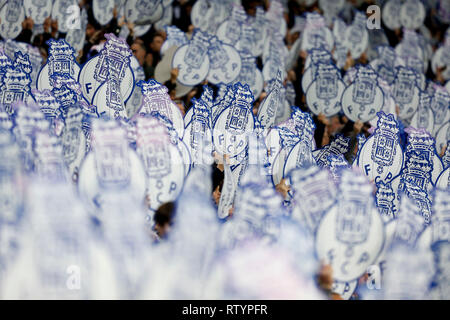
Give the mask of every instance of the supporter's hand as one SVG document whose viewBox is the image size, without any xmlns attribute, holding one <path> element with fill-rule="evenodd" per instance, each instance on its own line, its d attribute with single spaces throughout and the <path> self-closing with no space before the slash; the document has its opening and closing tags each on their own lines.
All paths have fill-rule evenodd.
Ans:
<svg viewBox="0 0 450 320">
<path fill-rule="evenodd" d="M 175 83 L 177 79 L 179 73 L 179 69 L 177 68 L 173 68 L 170 73 L 170 77 L 171 77 L 170 79 L 172 83 Z"/>
<path fill-rule="evenodd" d="M 444 145 L 440 153 L 440 155 L 441 159 L 444 155 L 446 151 L 447 147 L 447 145 Z"/>
<path fill-rule="evenodd" d="M 126 21 L 126 24 L 129 30 L 131 36 L 132 35 L 134 34 L 134 30 L 135 24 L 132 22 L 128 21 L 127 23 Z"/>
<path fill-rule="evenodd" d="M 322 264 L 322 265 L 319 272 L 318 278 L 319 286 L 323 289 L 327 291 L 331 291 L 332 290 L 333 278 L 333 270 L 331 265 L 327 264 Z"/>
<path fill-rule="evenodd" d="M 323 124 L 326 126 L 328 126 L 330 124 L 328 118 L 321 112 L 318 116 L 318 120 Z"/>
<path fill-rule="evenodd" d="M 52 36 L 54 36 L 58 31 L 58 22 L 55 18 L 54 20 L 51 20 L 51 26 Z"/>
<path fill-rule="evenodd" d="M 366 64 L 368 61 L 368 59 L 366 51 L 362 53 L 359 60 L 360 60 L 360 63 Z"/>
<path fill-rule="evenodd" d="M 51 17 L 50 16 L 48 17 L 44 20 L 43 26 L 44 30 L 45 33 L 49 33 L 50 32 L 51 24 Z"/>
<path fill-rule="evenodd" d="M 294 70 L 290 70 L 287 75 L 287 80 L 293 82 L 295 82 L 297 77 L 296 78 L 296 74 Z"/>
<path fill-rule="evenodd" d="M 285 180 L 285 178 L 283 178 L 280 182 L 280 183 L 276 185 L 276 191 L 280 193 L 283 197 L 284 198 L 286 198 L 288 194 L 288 193 L 291 189 L 290 186 L 286 185 Z"/>
<path fill-rule="evenodd" d="M 354 132 L 359 133 L 363 127 L 363 125 L 364 125 L 362 121 L 358 120 L 354 123 L 353 129 L 354 127 Z"/>
<path fill-rule="evenodd" d="M 118 26 L 121 27 L 126 24 L 125 17 L 126 16 L 121 16 L 121 17 L 118 21 Z"/>
<path fill-rule="evenodd" d="M 438 82 L 443 83 L 445 82 L 445 80 L 443 76 L 443 74 L 444 70 L 445 72 L 446 66 L 442 66 L 444 67 L 437 68 L 436 71 L 436 79 Z"/>
<path fill-rule="evenodd" d="M 354 64 L 354 60 L 351 55 L 350 52 L 348 52 L 345 65 L 343 69 L 346 71 L 351 68 Z"/>
<path fill-rule="evenodd" d="M 308 54 L 307 51 L 303 50 L 300 51 L 300 56 L 302 59 L 306 59 Z"/>
<path fill-rule="evenodd" d="M 335 293 L 332 292 L 333 280 L 333 271 L 331 265 L 327 264 L 322 264 L 321 268 L 318 275 L 318 283 L 320 287 L 328 293 L 330 298 L 333 300 L 343 300 L 342 298 L 339 294 Z"/>
<path fill-rule="evenodd" d="M 27 17 L 22 23 L 22 28 L 25 29 L 31 30 L 33 28 L 34 22 L 32 18 L 31 17 Z"/>
</svg>

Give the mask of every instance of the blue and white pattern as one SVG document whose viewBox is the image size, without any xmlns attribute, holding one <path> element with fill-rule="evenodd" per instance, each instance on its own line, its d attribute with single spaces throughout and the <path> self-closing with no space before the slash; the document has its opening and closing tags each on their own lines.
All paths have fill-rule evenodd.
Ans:
<svg viewBox="0 0 450 320">
<path fill-rule="evenodd" d="M 366 67 L 361 65 L 357 68 L 356 77 L 352 83 L 346 88 L 342 96 L 341 102 L 343 111 L 348 118 L 353 121 L 358 121 L 365 122 L 373 119 L 376 115 L 376 113 L 382 109 L 384 105 L 384 94 L 377 82 L 378 75 L 376 73 L 370 66 Z"/>
<path fill-rule="evenodd" d="M 291 171 L 289 177 L 289 181 L 292 189 L 291 193 L 293 198 L 292 211 L 292 218 L 306 227 L 311 234 L 314 234 L 322 218 L 328 211 L 336 201 L 337 189 L 333 181 L 329 172 L 316 166 L 311 166 L 308 168 L 297 168 Z"/>
<path fill-rule="evenodd" d="M 207 77 L 208 81 L 214 84 L 222 83 L 227 84 L 231 83 L 239 76 L 241 69 L 241 59 L 239 53 L 230 45 L 221 42 L 215 35 L 210 38 L 210 44 L 208 48 L 208 55 L 210 63 L 208 76 Z"/>
<path fill-rule="evenodd" d="M 81 108 L 74 106 L 69 109 L 65 118 L 65 125 L 62 134 L 62 155 L 71 176 L 72 180 L 77 181 L 81 163 L 85 156 L 87 149 L 86 137 L 82 129 L 82 124 L 83 114 Z"/>
<path fill-rule="evenodd" d="M 263 101 L 258 109 L 257 117 L 261 124 L 262 128 L 270 128 L 277 123 L 275 123 L 279 112 L 281 113 L 285 100 L 282 89 L 283 87 L 281 75 L 281 72 L 279 71 L 275 80 L 273 80 L 268 84 L 269 90 L 267 96 Z"/>
<path fill-rule="evenodd" d="M 367 19 L 366 14 L 356 10 L 355 15 L 353 22 L 350 26 L 346 28 L 345 35 L 345 39 L 343 43 L 350 51 L 351 55 L 353 59 L 358 59 L 361 55 L 367 49 L 369 41 L 369 36 L 368 32 L 366 28 L 366 21 Z"/>
<path fill-rule="evenodd" d="M 347 282 L 357 279 L 366 272 L 367 268 L 375 261 L 382 249 L 385 235 L 384 224 L 373 202 L 372 189 L 365 176 L 350 170 L 345 170 L 342 176 L 336 203 L 322 219 L 315 235 L 317 257 L 333 267 L 333 279 L 343 282 Z"/>
<path fill-rule="evenodd" d="M 323 46 L 326 50 L 331 51 L 334 45 L 334 41 L 333 36 L 331 32 L 325 25 L 325 21 L 324 17 L 319 14 L 315 12 L 308 12 L 306 15 L 306 23 L 305 28 L 302 35 L 302 50 L 307 51 L 313 49 L 317 49 Z"/>
<path fill-rule="evenodd" d="M 207 77 L 210 67 L 210 61 L 208 55 L 208 50 L 210 43 L 208 34 L 203 32 L 199 29 L 195 29 L 192 38 L 188 43 L 178 48 L 173 57 L 172 64 L 172 68 L 178 68 L 179 70 L 177 81 L 182 84 L 188 86 L 193 86 L 199 84 Z"/>
<path fill-rule="evenodd" d="M 142 163 L 137 154 L 128 145 L 125 134 L 125 130 L 121 128 L 113 121 L 109 121 L 94 119 L 92 132 L 93 142 L 92 151 L 85 158 L 81 165 L 78 182 L 78 190 L 81 197 L 86 203 L 92 212 L 100 212 L 104 209 L 106 199 L 115 194 L 125 194 L 135 201 L 140 202 L 144 198 L 146 186 L 146 174 Z"/>
<path fill-rule="evenodd" d="M 222 23 L 218 28 L 216 34 L 219 39 L 223 42 L 234 46 L 238 41 L 240 37 L 242 30 L 242 25 L 245 21 L 247 17 L 243 7 L 240 5 L 233 5 L 231 14 L 230 18 Z"/>
<path fill-rule="evenodd" d="M 431 97 L 425 92 L 420 92 L 420 99 L 418 108 L 411 121 L 410 125 L 415 128 L 421 128 L 425 130 L 430 133 L 434 132 L 434 114 L 431 108 Z"/>
<path fill-rule="evenodd" d="M 45 90 L 41 91 L 34 89 L 32 91 L 33 95 L 41 110 L 44 114 L 46 119 L 50 122 L 50 131 L 58 136 L 61 134 L 61 130 L 63 125 L 61 122 L 63 121 L 61 114 L 61 106 L 59 102 L 54 95 L 50 90 Z"/>
<path fill-rule="evenodd" d="M 357 163 L 364 173 L 368 176 L 370 180 L 375 180 L 378 178 L 384 181 L 388 181 L 399 174 L 403 166 L 403 152 L 399 142 L 400 137 L 398 123 L 392 114 L 385 115 L 381 110 L 378 114 L 378 120 L 377 127 L 373 135 L 369 137 L 360 150 Z"/>
<path fill-rule="evenodd" d="M 195 166 L 199 164 L 203 164 L 204 160 L 202 158 L 205 153 L 205 148 L 212 154 L 212 134 L 210 126 L 210 111 L 205 102 L 201 100 L 193 100 L 193 114 L 191 122 L 186 126 L 184 140 L 189 149 L 192 159 L 192 165 Z"/>
<path fill-rule="evenodd" d="M 94 94 L 92 99 L 92 103 L 97 106 L 98 111 L 100 115 L 105 115 L 115 119 L 126 119 L 125 101 L 131 96 L 134 86 L 131 87 L 130 94 L 124 97 L 123 95 L 123 85 L 126 75 L 126 70 L 132 70 L 130 65 L 132 53 L 125 40 L 114 36 L 113 34 L 105 34 L 107 40 L 104 47 L 99 54 L 99 59 L 95 65 L 94 78 L 98 83 L 102 82 Z M 134 83 L 134 74 L 132 83 Z"/>
<path fill-rule="evenodd" d="M 399 59 L 396 54 L 395 50 L 389 46 L 385 45 L 377 48 L 378 57 L 370 62 L 370 64 L 377 73 L 380 78 L 384 80 L 390 85 L 394 82 L 395 78 L 395 67 L 399 65 L 400 63 Z"/>
<path fill-rule="evenodd" d="M 185 175 L 182 155 L 178 147 L 170 142 L 167 128 L 155 118 L 139 118 L 137 121 L 137 151 L 144 164 L 147 180 L 147 195 L 149 196 L 150 206 L 154 211 L 162 204 L 166 202 L 175 200 L 182 189 Z"/>
<path fill-rule="evenodd" d="M 113 18 L 113 12 L 115 5 L 115 1 L 113 0 L 93 0 L 92 4 L 92 8 L 94 17 L 99 24 L 103 26 L 108 24 Z"/>
<path fill-rule="evenodd" d="M 346 154 L 349 150 L 350 138 L 346 137 L 342 135 L 337 135 L 333 141 L 329 144 L 320 149 L 314 150 L 313 154 L 318 166 L 322 168 L 328 166 L 328 156 L 333 155 Z"/>
<path fill-rule="evenodd" d="M 341 78 L 339 70 L 335 65 L 319 63 L 320 64 L 316 65 L 317 69 L 315 77 L 311 84 L 306 91 L 306 100 L 309 107 L 312 112 L 317 115 L 321 113 L 328 117 L 332 116 L 341 111 L 341 98 L 345 88 L 345 85 Z"/>
<path fill-rule="evenodd" d="M 51 15 L 53 1 L 51 0 L 24 0 L 24 4 L 26 16 L 31 17 L 33 20 L 34 24 L 38 25 L 43 24 L 45 19 Z"/>
<path fill-rule="evenodd" d="M 390 221 L 396 218 L 399 210 L 396 205 L 394 201 L 396 197 L 396 194 L 392 188 L 390 181 L 385 182 L 378 177 L 375 180 L 376 188 L 377 188 L 375 196 L 376 201 L 376 205 L 380 214 L 385 221 Z"/>
<path fill-rule="evenodd" d="M 383 22 L 386 26 L 388 28 L 391 30 L 395 30 L 401 28 L 402 25 L 398 15 L 401 9 L 402 5 L 402 0 L 388 0 L 384 5 L 382 10 L 381 15 Z"/>
<path fill-rule="evenodd" d="M 180 30 L 180 29 L 175 26 L 172 26 L 168 25 L 170 26 L 165 26 L 164 29 L 166 33 L 166 39 L 163 44 L 160 51 L 160 52 L 163 56 L 165 53 L 169 48 L 173 46 L 180 47 L 188 43 L 188 40 L 186 34 Z"/>
<path fill-rule="evenodd" d="M 442 128 L 447 125 L 450 120 L 450 95 L 443 87 L 436 86 L 435 89 L 433 96 L 432 94 L 431 106 L 430 106 L 433 111 L 434 115 L 434 128 L 432 133 L 437 139 L 437 133 Z M 445 142 L 439 139 L 436 146 L 440 151 L 443 145 L 447 141 L 444 137 Z"/>
<path fill-rule="evenodd" d="M 51 15 L 52 19 L 57 20 L 58 22 L 58 31 L 61 33 L 67 33 L 70 29 L 72 27 L 71 22 L 71 17 L 74 12 L 68 9 L 74 7 L 78 8 L 78 0 L 55 0 L 53 3 L 52 11 Z"/>
<path fill-rule="evenodd" d="M 426 14 L 425 8 L 423 4 L 420 0 L 407 0 L 402 5 L 399 13 L 400 15 L 400 21 L 405 28 L 412 30 L 420 28 L 424 22 Z"/>
<path fill-rule="evenodd" d="M 263 89 L 264 82 L 262 72 L 258 68 L 256 64 L 256 59 L 248 55 L 243 54 L 241 57 L 241 71 L 239 75 L 235 81 L 248 85 L 254 97 L 257 98 L 259 97 Z"/>
<path fill-rule="evenodd" d="M 124 8 L 125 14 L 125 18 L 130 21 L 138 25 L 145 25 L 149 24 L 154 23 L 161 19 L 164 13 L 164 8 L 161 0 L 127 0 Z"/>
<path fill-rule="evenodd" d="M 406 67 L 400 67 L 402 66 L 396 68 L 396 74 L 395 79 L 393 84 L 393 88 L 392 92 L 394 100 L 399 107 L 399 118 L 403 120 L 410 119 L 416 111 L 418 107 L 420 100 L 420 90 L 417 84 L 417 73 L 413 70 Z"/>
<path fill-rule="evenodd" d="M 41 90 L 48 89 L 52 89 L 54 85 L 53 80 L 54 76 L 68 76 L 74 79 L 77 79 L 80 71 L 80 68 L 75 59 L 75 50 L 64 39 L 56 40 L 50 39 L 47 43 L 49 47 L 48 54 L 48 61 L 41 69 L 38 76 L 37 89 Z"/>
<path fill-rule="evenodd" d="M 155 80 L 151 78 L 148 82 L 141 81 L 136 84 L 141 88 L 142 95 L 143 97 L 141 106 L 133 119 L 135 119 L 140 116 L 151 115 L 157 113 L 165 117 L 171 121 L 179 137 L 183 137 L 184 133 L 184 124 L 182 115 L 180 110 L 169 97 L 168 93 L 168 89 Z"/>
<path fill-rule="evenodd" d="M 0 10 L 0 19 L 2 22 L 0 25 L 0 36 L 5 39 L 13 39 L 17 37 L 21 33 L 22 29 L 22 22 L 25 18 L 25 12 L 23 0 L 8 0 Z"/>
<path fill-rule="evenodd" d="M 115 64 L 111 71 L 114 78 L 116 78 L 120 87 L 121 100 L 126 104 L 134 89 L 134 76 L 130 64 L 130 57 L 132 53 L 124 39 L 118 38 L 113 34 L 106 34 L 107 41 L 105 43 L 99 54 L 87 61 L 79 72 L 78 79 L 82 89 L 83 95 L 88 102 L 92 103 L 95 95 L 99 91 L 99 87 L 108 79 L 110 73 L 107 65 Z M 106 98 L 106 93 L 104 93 L 103 98 Z M 108 87 L 105 83 L 104 87 Z M 107 109 L 102 110 L 106 111 Z"/>
<path fill-rule="evenodd" d="M 312 143 L 315 126 L 311 118 L 307 117 L 305 122 L 305 126 L 301 135 L 298 142 L 291 148 L 285 162 L 283 170 L 283 177 L 287 177 L 290 171 L 296 168 L 306 168 L 312 165 L 316 165 L 316 162 L 313 156 L 312 149 L 313 148 Z"/>
<path fill-rule="evenodd" d="M 305 64 L 305 70 L 302 77 L 301 81 L 302 87 L 303 92 L 306 93 L 308 88 L 315 78 L 317 73 L 318 65 L 321 63 L 328 64 L 332 64 L 332 57 L 329 51 L 322 48 L 312 49 L 308 51 L 308 55 Z"/>
<path fill-rule="evenodd" d="M 248 133 L 253 131 L 255 126 L 255 122 L 252 110 L 252 104 L 254 100 L 253 96 L 248 85 L 243 85 L 238 82 L 235 86 L 234 100 L 228 108 L 224 109 L 218 117 L 213 128 L 213 142 L 215 150 L 220 154 L 227 155 L 231 158 L 239 154 L 244 151 L 248 143 L 247 138 Z"/>
<path fill-rule="evenodd" d="M 31 67 L 26 71 L 19 65 L 14 66 L 7 66 L 3 68 L 1 73 L 4 76 L 0 80 L 0 104 L 5 112 L 6 111 L 9 115 L 13 115 L 14 113 L 13 103 L 19 101 L 32 101 L 33 99 L 30 88 L 31 80 L 30 75 L 31 71 Z"/>
</svg>

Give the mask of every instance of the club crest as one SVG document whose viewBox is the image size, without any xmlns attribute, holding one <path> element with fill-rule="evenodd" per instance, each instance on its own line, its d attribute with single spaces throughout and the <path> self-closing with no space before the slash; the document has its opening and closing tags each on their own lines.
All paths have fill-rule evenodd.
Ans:
<svg viewBox="0 0 450 320">
<path fill-rule="evenodd" d="M 424 22 L 426 14 L 425 8 L 421 1 L 417 0 L 408 0 L 403 3 L 400 9 L 400 20 L 402 25 L 406 28 L 412 30 L 420 28 Z"/>
<path fill-rule="evenodd" d="M 316 247 L 316 252 L 319 259 L 323 259 L 333 267 L 333 276 L 337 281 L 346 282 L 354 280 L 367 271 L 367 267 L 375 261 L 383 247 L 385 234 L 383 222 L 373 203 L 372 188 L 365 176 L 351 170 L 344 170 L 342 176 L 336 203 L 322 219 L 315 235 Z"/>
<path fill-rule="evenodd" d="M 319 63 L 317 69 L 315 78 L 306 91 L 306 97 L 307 103 L 313 113 L 317 115 L 321 113 L 328 117 L 336 114 L 341 110 L 341 106 L 340 102 L 342 94 L 345 88 L 345 84 L 341 79 L 339 71 L 335 66 Z"/>
<path fill-rule="evenodd" d="M 97 55 L 86 62 L 79 73 L 78 80 L 81 86 L 83 95 L 89 103 L 94 103 L 94 98 L 106 100 L 107 96 L 106 92 L 108 86 L 112 89 L 110 93 L 114 93 L 118 84 L 120 87 L 121 100 L 126 103 L 131 95 L 134 88 L 134 76 L 130 64 L 130 58 L 132 54 L 125 40 L 117 37 L 113 34 L 104 34 L 107 40 L 98 55 Z M 115 99 L 109 97 L 111 104 L 119 100 L 119 94 L 117 94 Z M 115 79 L 107 85 L 106 79 Z M 98 94 L 102 85 L 103 83 L 102 95 Z M 103 111 L 110 111 L 107 106 Z M 106 101 L 102 101 L 102 104 L 105 105 Z M 111 66 L 111 70 L 108 70 L 109 66 Z"/>
<path fill-rule="evenodd" d="M 68 173 L 62 155 L 62 147 L 58 138 L 49 134 L 48 132 L 37 132 L 36 135 L 35 145 L 34 149 L 36 154 L 36 160 L 35 169 L 38 177 L 43 180 L 55 183 L 68 181 Z"/>
<path fill-rule="evenodd" d="M 332 206 L 336 200 L 337 190 L 336 186 L 331 178 L 330 174 L 327 170 L 323 170 L 316 166 L 311 166 L 308 168 L 297 168 L 291 171 L 289 175 L 289 180 L 292 187 L 293 206 L 292 213 L 292 218 L 302 224 L 306 226 L 312 235 L 316 230 L 323 216 Z"/>
<path fill-rule="evenodd" d="M 232 82 L 239 76 L 241 69 L 241 59 L 239 53 L 231 46 L 227 44 L 222 43 L 215 35 L 210 38 L 210 44 L 208 48 L 208 55 L 210 63 L 209 72 L 207 77 L 208 81 L 214 84 L 221 83 L 227 84 Z"/>
<path fill-rule="evenodd" d="M 247 147 L 247 133 L 252 132 L 255 126 L 255 122 L 252 110 L 252 104 L 254 99 L 249 87 L 247 84 L 243 85 L 240 83 L 236 83 L 234 90 L 235 90 L 234 99 L 230 106 L 222 111 L 222 112 L 218 117 L 213 129 L 213 142 L 216 151 L 223 155 L 227 154 L 232 157 L 241 153 Z"/>
<path fill-rule="evenodd" d="M 264 83 L 262 73 L 257 67 L 255 58 L 248 55 L 243 54 L 241 57 L 241 70 L 235 82 L 239 82 L 248 85 L 255 98 L 258 98 L 262 92 Z"/>
<path fill-rule="evenodd" d="M 147 118 L 137 118 L 137 151 L 144 164 L 147 178 L 148 189 L 147 193 L 150 199 L 150 206 L 154 211 L 163 203 L 175 200 L 182 188 L 185 174 L 182 155 L 180 151 L 175 145 L 170 142 L 167 128 L 155 118 Z"/>
<path fill-rule="evenodd" d="M 434 114 L 431 108 L 431 97 L 425 92 L 420 92 L 420 99 L 418 108 L 411 121 L 411 126 L 415 128 L 420 128 L 424 129 L 428 132 L 432 133 L 434 126 Z"/>
<path fill-rule="evenodd" d="M 367 19 L 366 14 L 359 11 L 356 11 L 353 23 L 346 29 L 345 33 L 345 37 L 344 44 L 350 51 L 351 55 L 354 59 L 358 59 L 361 55 L 368 47 L 369 34 L 366 28 L 366 21 Z"/>
<path fill-rule="evenodd" d="M 233 5 L 231 14 L 230 18 L 222 23 L 219 27 L 217 31 L 217 36 L 221 41 L 225 43 L 233 46 L 237 43 L 240 38 L 241 33 L 242 29 L 242 25 L 245 21 L 248 18 L 244 9 L 241 5 Z"/>
<path fill-rule="evenodd" d="M 113 0 L 93 0 L 92 5 L 93 14 L 98 23 L 103 26 L 108 24 L 111 20 L 113 17 L 113 10 L 115 5 L 115 1 Z"/>
<path fill-rule="evenodd" d="M 126 19 L 138 25 L 145 25 L 154 23 L 161 19 L 164 13 L 164 8 L 161 0 L 129 0 L 131 1 L 126 1 L 124 11 Z"/>
<path fill-rule="evenodd" d="M 346 137 L 342 135 L 337 135 L 335 139 L 329 144 L 320 149 L 314 151 L 313 154 L 318 166 L 322 168 L 327 167 L 328 163 L 328 157 L 331 155 L 347 154 L 349 148 L 350 138 Z"/>
<path fill-rule="evenodd" d="M 385 220 L 390 221 L 396 218 L 398 210 L 394 202 L 396 195 L 394 191 L 390 182 L 385 182 L 378 177 L 375 180 L 375 182 L 377 189 L 375 196 L 376 201 L 376 205 L 380 214 Z"/>
<path fill-rule="evenodd" d="M 61 132 L 60 131 L 62 128 L 62 123 L 60 106 L 59 102 L 50 90 L 45 90 L 41 91 L 34 89 L 32 91 L 33 95 L 41 110 L 44 114 L 46 119 L 50 122 L 50 128 L 52 132 L 59 136 Z"/>
<path fill-rule="evenodd" d="M 13 39 L 17 37 L 21 33 L 22 29 L 22 22 L 25 18 L 25 11 L 24 7 L 23 0 L 8 0 L 3 6 L 0 11 L 0 19 L 2 22 L 0 26 L 0 36 L 5 39 Z"/>
<path fill-rule="evenodd" d="M 282 89 L 283 87 L 281 76 L 281 72 L 279 71 L 276 78 L 270 82 L 269 82 L 268 86 L 270 89 L 267 96 L 261 104 L 261 105 L 258 109 L 258 114 L 257 116 L 263 128 L 269 128 L 276 124 L 275 123 L 277 116 L 284 104 L 284 97 Z"/>
<path fill-rule="evenodd" d="M 88 153 L 81 165 L 78 181 L 78 190 L 81 197 L 94 212 L 101 212 L 105 207 L 107 199 L 114 194 L 126 194 L 130 200 L 138 202 L 144 200 L 146 186 L 145 171 L 141 162 L 136 152 L 129 147 L 125 130 L 118 125 L 114 120 L 107 121 L 100 119 L 95 119 L 92 124 L 92 152 Z"/>
<path fill-rule="evenodd" d="M 393 88 L 392 92 L 394 100 L 395 100 L 399 107 L 400 111 L 399 115 L 400 119 L 410 119 L 416 111 L 420 101 L 420 96 L 419 98 L 420 91 L 417 85 L 416 78 L 417 80 L 417 74 L 411 69 L 404 67 L 397 67 L 396 73 L 396 77 L 393 84 Z"/>
<path fill-rule="evenodd" d="M 52 4 L 53 4 L 51 0 L 24 0 L 24 4 L 26 15 L 32 18 L 35 24 L 43 24 L 45 19 L 51 15 L 52 8 Z"/>
<path fill-rule="evenodd" d="M 38 76 L 37 86 L 37 90 L 52 89 L 54 85 L 53 78 L 60 75 L 62 77 L 67 76 L 74 79 L 77 79 L 80 69 L 74 57 L 75 50 L 63 39 L 59 40 L 50 39 L 47 43 L 49 47 L 48 54 L 48 61 L 41 69 Z"/>
<path fill-rule="evenodd" d="M 313 12 L 314 13 L 306 13 L 306 23 L 305 28 L 303 32 L 302 39 L 302 50 L 306 51 L 323 47 L 330 52 L 334 45 L 334 40 L 331 32 L 326 26 L 324 17 L 317 13 Z"/>
<path fill-rule="evenodd" d="M 179 137 L 183 137 L 184 133 L 184 124 L 182 115 L 179 109 L 170 98 L 167 88 L 155 80 L 151 78 L 148 82 L 140 81 L 136 85 L 141 88 L 142 95 L 143 97 L 141 106 L 134 118 L 141 116 L 159 114 L 167 118 L 172 122 L 174 127 L 176 130 Z"/>
<path fill-rule="evenodd" d="M 378 119 L 377 126 L 373 135 L 366 141 L 361 150 L 357 162 L 359 166 L 371 181 L 378 177 L 385 181 L 390 180 L 399 174 L 403 164 L 403 153 L 399 141 L 399 129 L 398 124 L 392 113 L 387 115 L 382 110 L 378 114 Z"/>
<path fill-rule="evenodd" d="M 33 98 L 31 94 L 30 87 L 31 81 L 30 74 L 23 70 L 21 66 L 17 65 L 18 66 L 7 66 L 3 68 L 3 76 L 0 80 L 0 105 L 2 105 L 4 110 L 10 115 L 13 115 L 14 113 L 13 103 L 19 101 L 25 101 L 23 102 L 31 101 Z"/>
<path fill-rule="evenodd" d="M 210 61 L 208 55 L 208 50 L 210 43 L 208 34 L 203 32 L 199 29 L 196 29 L 190 41 L 185 45 L 178 48 L 173 57 L 172 64 L 172 68 L 178 68 L 179 70 L 177 81 L 186 86 L 193 86 L 199 84 L 207 77 L 210 67 Z"/>
<path fill-rule="evenodd" d="M 363 122 L 369 121 L 375 117 L 377 112 L 383 108 L 384 104 L 384 94 L 377 82 L 377 75 L 374 70 L 370 67 L 359 66 L 356 72 L 356 76 L 354 80 L 344 91 L 342 95 L 341 104 L 344 112 L 347 117 L 353 121 L 359 120 Z"/>
<path fill-rule="evenodd" d="M 77 182 L 81 162 L 84 158 L 87 148 L 85 135 L 82 129 L 82 124 L 83 114 L 81 109 L 75 106 L 69 108 L 69 109 L 65 119 L 65 126 L 62 133 L 62 155 L 73 180 Z"/>
</svg>

